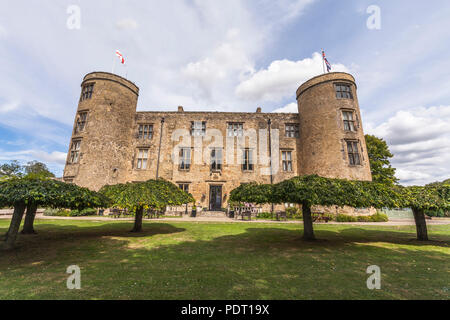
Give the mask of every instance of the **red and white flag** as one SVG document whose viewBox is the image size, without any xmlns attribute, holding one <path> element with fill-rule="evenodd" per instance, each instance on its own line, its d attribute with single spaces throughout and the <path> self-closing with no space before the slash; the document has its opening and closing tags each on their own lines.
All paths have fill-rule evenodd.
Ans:
<svg viewBox="0 0 450 320">
<path fill-rule="evenodd" d="M 125 62 L 125 60 L 123 56 L 119 51 L 120 50 L 116 50 L 116 54 L 119 58 L 120 59 L 122 64 L 126 63 Z"/>
</svg>

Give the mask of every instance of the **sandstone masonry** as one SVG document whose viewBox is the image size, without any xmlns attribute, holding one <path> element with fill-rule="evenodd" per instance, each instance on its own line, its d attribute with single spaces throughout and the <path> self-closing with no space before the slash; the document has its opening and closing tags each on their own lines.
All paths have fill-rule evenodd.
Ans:
<svg viewBox="0 0 450 320">
<path fill-rule="evenodd" d="M 362 180 L 372 180 L 357 97 L 355 80 L 351 75 L 344 73 L 329 73 L 314 78 L 301 85 L 297 92 L 299 113 L 262 113 L 260 108 L 254 113 L 210 112 L 185 112 L 181 106 L 175 112 L 162 112 L 156 111 L 136 112 L 139 89 L 135 84 L 119 76 L 103 72 L 94 72 L 85 76 L 81 85 L 82 89 L 64 173 L 64 180 L 95 190 L 100 189 L 103 185 L 147 180 L 159 177 L 169 180 L 193 194 L 198 205 L 210 210 L 218 210 L 227 206 L 230 191 L 241 184 L 250 182 L 275 183 L 295 176 L 307 174 Z"/>
</svg>

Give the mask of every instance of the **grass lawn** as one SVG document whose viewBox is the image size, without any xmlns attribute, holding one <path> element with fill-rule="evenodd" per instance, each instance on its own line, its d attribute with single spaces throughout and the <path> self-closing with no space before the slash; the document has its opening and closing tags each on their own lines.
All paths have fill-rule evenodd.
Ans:
<svg viewBox="0 0 450 320">
<path fill-rule="evenodd" d="M 8 252 L 0 252 L 0 299 L 266 299 L 450 299 L 450 225 L 429 226 L 430 242 L 422 243 L 415 240 L 415 228 L 411 226 L 394 227 L 343 225 L 315 225 L 316 236 L 322 240 L 314 242 L 301 241 L 302 224 L 174 222 L 145 222 L 143 234 L 128 234 L 133 222 L 112 221 L 38 220 L 35 228 L 40 234 L 31 236 L 19 236 L 18 249 Z M 380 265 L 382 276 L 381 290 L 368 290 L 366 268 L 370 265 Z M 68 290 L 66 268 L 70 265 L 78 265 L 81 269 L 81 290 Z M 0 220 L 0 234 L 6 233 L 10 220 Z"/>
</svg>

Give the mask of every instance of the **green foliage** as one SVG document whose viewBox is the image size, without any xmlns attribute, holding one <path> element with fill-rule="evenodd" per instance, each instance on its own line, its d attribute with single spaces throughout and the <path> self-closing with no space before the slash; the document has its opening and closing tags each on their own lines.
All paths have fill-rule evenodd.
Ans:
<svg viewBox="0 0 450 320">
<path fill-rule="evenodd" d="M 377 212 L 377 213 L 371 216 L 370 217 L 371 222 L 387 222 L 389 219 L 387 215 L 383 213 L 379 212 Z"/>
<path fill-rule="evenodd" d="M 49 177 L 47 178 L 55 177 L 55 175 L 51 172 L 50 172 L 48 168 L 44 163 L 35 160 L 29 162 L 23 167 L 26 175 L 32 175 L 36 177 L 40 177 L 42 178 Z"/>
<path fill-rule="evenodd" d="M 62 208 L 79 209 L 105 207 L 107 200 L 103 195 L 85 188 L 55 180 L 44 178 L 38 178 L 30 176 L 20 178 L 14 177 L 0 182 L 0 207 L 7 206 L 13 206 L 19 203 L 34 203 L 41 206 L 46 206 L 56 208 Z"/>
<path fill-rule="evenodd" d="M 0 177 L 19 177 L 23 175 L 23 169 L 19 162 L 16 160 L 14 160 L 7 163 L 0 165 Z"/>
<path fill-rule="evenodd" d="M 286 217 L 289 218 L 295 218 L 297 219 L 302 217 L 302 213 L 301 209 L 300 209 L 296 207 L 288 207 L 286 210 Z"/>
<path fill-rule="evenodd" d="M 273 217 L 272 213 L 270 212 L 262 212 L 258 214 L 256 218 L 263 219 L 272 219 Z"/>
<path fill-rule="evenodd" d="M 387 222 L 389 217 L 385 214 L 378 212 L 374 214 L 369 216 L 361 216 L 363 215 L 358 216 L 354 216 L 343 214 L 338 214 L 336 217 L 336 221 L 339 222 Z"/>
<path fill-rule="evenodd" d="M 344 214 L 338 214 L 336 217 L 336 221 L 339 222 L 357 222 L 358 220 L 359 219 L 355 216 L 348 215 Z"/>
<path fill-rule="evenodd" d="M 365 181 L 353 181 L 342 179 L 333 179 L 320 177 L 316 175 L 295 177 L 275 185 L 271 200 L 275 203 L 293 203 L 311 205 L 320 205 L 329 206 L 336 205 L 342 207 L 346 205 L 353 207 L 373 207 L 377 208 L 390 207 L 399 207 L 402 203 L 400 191 L 396 188 L 383 184 Z"/>
<path fill-rule="evenodd" d="M 195 201 L 191 194 L 184 192 L 174 184 L 163 179 L 159 179 L 157 180 L 150 180 L 143 182 L 137 182 L 104 186 L 100 191 L 104 195 L 111 200 L 110 206 L 124 209 L 126 208 L 131 212 L 135 213 L 140 208 L 162 211 L 168 206 L 176 206 L 194 202 Z"/>
<path fill-rule="evenodd" d="M 238 187 L 231 191 L 230 196 L 230 200 L 233 202 L 247 202 L 251 203 L 258 204 L 270 203 L 272 194 L 273 186 L 268 184 L 248 183 L 250 184 L 242 184 Z"/>
<path fill-rule="evenodd" d="M 439 210 L 448 211 L 450 210 L 450 185 L 429 185 L 427 186 L 413 186 L 402 188 L 402 195 L 404 199 L 404 207 L 409 207 L 413 209 L 422 210 L 435 211 Z"/>
<path fill-rule="evenodd" d="M 46 216 L 54 216 L 65 217 L 69 217 L 70 215 L 71 210 L 66 209 L 48 208 L 46 210 L 45 208 L 43 215 Z"/>
<path fill-rule="evenodd" d="M 390 185 L 397 184 L 398 180 L 395 176 L 396 169 L 392 167 L 390 163 L 390 159 L 394 156 L 389 150 L 387 143 L 382 139 L 372 135 L 365 135 L 366 142 L 369 159 L 373 181 L 376 182 Z"/>
</svg>

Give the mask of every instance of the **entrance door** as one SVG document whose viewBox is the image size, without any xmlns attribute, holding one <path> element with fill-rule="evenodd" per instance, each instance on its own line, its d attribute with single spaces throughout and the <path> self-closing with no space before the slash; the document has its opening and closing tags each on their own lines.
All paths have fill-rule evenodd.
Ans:
<svg viewBox="0 0 450 320">
<path fill-rule="evenodd" d="M 209 209 L 212 211 L 220 211 L 222 207 L 222 186 L 210 186 L 210 202 Z"/>
</svg>

